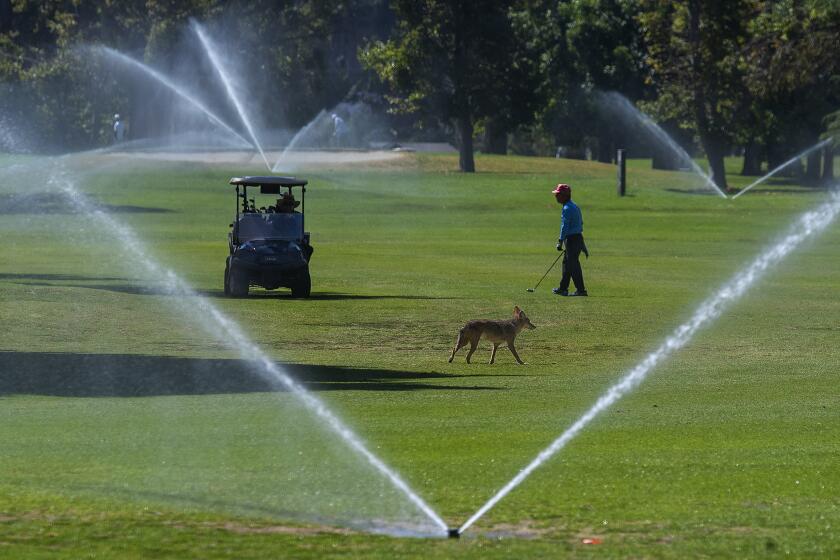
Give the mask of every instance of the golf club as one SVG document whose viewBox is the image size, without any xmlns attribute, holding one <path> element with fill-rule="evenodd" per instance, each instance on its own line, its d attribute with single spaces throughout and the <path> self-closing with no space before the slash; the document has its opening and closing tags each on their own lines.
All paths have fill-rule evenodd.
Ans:
<svg viewBox="0 0 840 560">
<path fill-rule="evenodd" d="M 543 275 L 537 283 L 533 288 L 527 288 L 526 291 L 529 292 L 535 292 L 535 291 L 542 281 L 553 268 L 559 260 L 565 253 L 565 249 L 560 251 L 557 257 Z"/>
</svg>

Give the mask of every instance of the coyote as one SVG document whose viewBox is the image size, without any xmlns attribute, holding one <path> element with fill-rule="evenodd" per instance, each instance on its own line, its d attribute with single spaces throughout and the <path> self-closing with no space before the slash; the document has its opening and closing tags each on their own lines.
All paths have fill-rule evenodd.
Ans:
<svg viewBox="0 0 840 560">
<path fill-rule="evenodd" d="M 465 326 L 461 328 L 454 348 L 449 358 L 449 363 L 453 361 L 456 352 L 469 342 L 470 348 L 466 356 L 466 362 L 470 364 L 470 358 L 476 349 L 480 338 L 484 335 L 493 343 L 493 347 L 489 363 L 494 364 L 497 349 L 501 343 L 505 342 L 518 363 L 524 365 L 514 346 L 514 340 L 523 328 L 534 329 L 536 328 L 521 309 L 517 305 L 514 309 L 513 318 L 509 320 L 477 320 L 469 321 Z"/>
</svg>

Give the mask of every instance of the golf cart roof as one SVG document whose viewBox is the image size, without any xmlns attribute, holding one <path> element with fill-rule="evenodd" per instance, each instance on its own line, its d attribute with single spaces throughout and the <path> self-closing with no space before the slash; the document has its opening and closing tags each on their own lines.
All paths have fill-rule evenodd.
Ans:
<svg viewBox="0 0 840 560">
<path fill-rule="evenodd" d="M 304 186 L 308 184 L 307 180 L 293 177 L 275 176 L 247 176 L 245 177 L 235 177 L 231 178 L 229 184 L 233 185 L 252 186 L 265 186 L 288 187 Z"/>
</svg>

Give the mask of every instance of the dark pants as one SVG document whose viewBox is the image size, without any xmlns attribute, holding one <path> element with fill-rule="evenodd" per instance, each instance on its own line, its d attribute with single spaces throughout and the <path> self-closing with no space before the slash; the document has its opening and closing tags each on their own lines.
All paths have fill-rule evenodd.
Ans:
<svg viewBox="0 0 840 560">
<path fill-rule="evenodd" d="M 560 290 L 568 290 L 570 280 L 574 282 L 575 287 L 578 292 L 586 292 L 579 258 L 584 246 L 584 240 L 582 234 L 573 234 L 568 236 L 565 241 L 565 246 L 566 250 L 562 262 L 562 278 L 559 286 Z"/>
</svg>

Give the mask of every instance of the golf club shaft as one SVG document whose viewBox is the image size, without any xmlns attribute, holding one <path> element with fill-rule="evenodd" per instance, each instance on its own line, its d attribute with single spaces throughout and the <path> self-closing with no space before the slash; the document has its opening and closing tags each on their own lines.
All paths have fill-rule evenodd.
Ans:
<svg viewBox="0 0 840 560">
<path fill-rule="evenodd" d="M 532 290 L 535 291 L 542 281 L 548 274 L 553 268 L 559 260 L 565 253 L 565 249 L 559 253 L 557 257 L 543 275 L 537 283 Z"/>
</svg>

